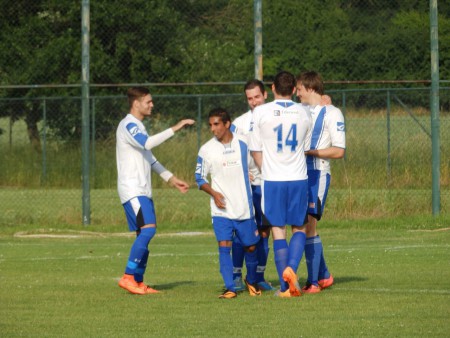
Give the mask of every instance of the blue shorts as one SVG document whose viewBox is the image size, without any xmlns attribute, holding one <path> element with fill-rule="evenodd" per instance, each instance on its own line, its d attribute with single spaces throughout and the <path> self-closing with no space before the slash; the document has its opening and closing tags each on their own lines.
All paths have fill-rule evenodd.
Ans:
<svg viewBox="0 0 450 338">
<path fill-rule="evenodd" d="M 271 226 L 283 226 L 288 225 L 301 226 L 307 223 L 308 191 L 308 180 L 299 180 L 297 181 L 263 181 L 262 186 L 262 203 L 264 216 L 266 217 Z"/>
<path fill-rule="evenodd" d="M 261 186 L 259 185 L 255 186 L 253 185 L 251 186 L 252 190 L 252 194 L 254 210 L 254 214 L 257 227 L 267 226 L 267 224 L 263 224 L 263 215 L 261 205 L 262 193 Z"/>
<path fill-rule="evenodd" d="M 221 217 L 212 217 L 213 228 L 216 236 L 217 241 L 233 241 L 233 236 L 237 237 L 241 244 L 246 247 L 251 246 L 255 244 L 259 241 L 259 235 L 255 221 L 253 219 L 241 220 L 232 220 L 227 218 Z"/>
<path fill-rule="evenodd" d="M 125 203 L 123 205 L 128 223 L 129 231 L 138 231 L 142 226 L 150 224 L 156 224 L 156 217 L 155 213 L 153 200 L 145 196 L 138 196 L 133 198 Z"/>
<path fill-rule="evenodd" d="M 308 200 L 308 213 L 314 217 L 319 221 L 322 216 L 330 184 L 331 177 L 330 174 L 319 170 L 308 170 L 308 191 L 309 195 Z"/>
</svg>

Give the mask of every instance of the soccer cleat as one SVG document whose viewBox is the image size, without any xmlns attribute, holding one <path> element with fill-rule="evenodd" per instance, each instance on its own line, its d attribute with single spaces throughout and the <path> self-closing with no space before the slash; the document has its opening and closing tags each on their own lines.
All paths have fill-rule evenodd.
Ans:
<svg viewBox="0 0 450 338">
<path fill-rule="evenodd" d="M 245 278 L 245 283 L 249 292 L 250 296 L 259 296 L 261 295 L 261 291 L 258 286 L 257 284 L 250 284 Z"/>
<path fill-rule="evenodd" d="M 283 278 L 289 285 L 289 289 L 291 296 L 296 297 L 301 296 L 301 290 L 296 273 L 292 270 L 292 268 L 288 266 L 283 272 Z"/>
<path fill-rule="evenodd" d="M 261 291 L 269 291 L 274 290 L 274 289 L 270 283 L 265 281 L 260 281 L 262 282 L 258 282 L 257 285 Z"/>
<path fill-rule="evenodd" d="M 240 292 L 245 290 L 246 288 L 242 280 L 242 277 L 236 277 L 234 280 L 234 288 L 236 292 Z"/>
<path fill-rule="evenodd" d="M 330 274 L 329 278 L 322 279 L 318 281 L 319 286 L 323 289 L 327 288 L 333 285 L 334 281 L 334 279 L 332 275 Z"/>
<path fill-rule="evenodd" d="M 291 293 L 290 293 L 289 289 L 284 291 L 280 291 L 282 290 L 280 289 L 276 291 L 274 295 L 277 297 L 284 298 L 289 298 L 291 297 Z"/>
<path fill-rule="evenodd" d="M 217 298 L 224 299 L 230 299 L 235 298 L 237 297 L 237 293 L 233 291 L 227 289 Z"/>
<path fill-rule="evenodd" d="M 312 284 L 305 286 L 301 289 L 302 293 L 306 293 L 313 294 L 321 292 L 321 288 L 320 287 L 313 284 Z"/>
<path fill-rule="evenodd" d="M 134 280 L 133 276 L 128 275 L 124 275 L 119 281 L 118 285 L 122 288 L 128 291 L 133 294 L 137 294 L 142 295 L 146 294 L 145 290 L 144 290 L 138 286 L 137 282 Z"/>
<path fill-rule="evenodd" d="M 139 288 L 142 288 L 140 289 L 144 290 L 145 294 L 153 294 L 160 293 L 160 291 L 154 289 L 147 285 L 142 282 L 138 282 L 140 283 L 137 283 Z"/>
</svg>

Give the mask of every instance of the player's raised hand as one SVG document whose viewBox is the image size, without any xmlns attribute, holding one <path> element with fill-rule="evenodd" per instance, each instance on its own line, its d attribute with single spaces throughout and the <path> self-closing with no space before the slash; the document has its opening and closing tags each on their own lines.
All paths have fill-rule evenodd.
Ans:
<svg viewBox="0 0 450 338">
<path fill-rule="evenodd" d="M 325 94 L 326 95 L 322 95 L 321 98 L 320 105 L 324 106 L 326 105 L 330 105 L 332 104 L 332 100 L 330 96 Z"/>
<path fill-rule="evenodd" d="M 179 179 L 175 176 L 172 176 L 169 180 L 169 184 L 176 188 L 182 193 L 186 193 L 189 189 L 189 184 Z"/>
<path fill-rule="evenodd" d="M 195 120 L 191 119 L 184 119 L 180 121 L 176 124 L 177 125 L 172 126 L 173 131 L 175 132 L 183 128 L 183 127 L 193 125 L 195 122 Z"/>
</svg>

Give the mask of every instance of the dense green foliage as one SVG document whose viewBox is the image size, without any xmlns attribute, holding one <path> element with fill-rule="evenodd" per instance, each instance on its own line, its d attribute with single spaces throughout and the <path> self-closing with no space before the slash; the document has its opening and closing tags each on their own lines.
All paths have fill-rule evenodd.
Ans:
<svg viewBox="0 0 450 338">
<path fill-rule="evenodd" d="M 189 1 L 98 0 L 90 2 L 90 81 L 94 84 L 210 82 L 242 82 L 254 76 L 254 54 L 253 2 L 241 0 Z M 427 1 L 313 0 L 294 3 L 288 0 L 262 1 L 264 80 L 269 81 L 281 68 L 296 73 L 306 69 L 318 69 L 327 81 L 372 80 L 425 80 L 430 78 L 430 21 Z M 0 0 L 0 44 L 0 85 L 58 84 L 76 87 L 14 88 L 0 91 L 0 97 L 19 97 L 78 95 L 81 75 L 81 1 L 58 1 L 54 0 L 12 1 Z M 13 120 L 25 118 L 29 129 L 30 139 L 38 144 L 38 129 L 36 125 L 42 118 L 40 101 L 11 101 L 6 104 L 0 103 L 0 116 L 11 116 Z M 450 79 L 450 3 L 440 1 L 439 8 L 440 77 Z M 53 123 L 54 131 L 64 138 L 78 139 L 80 135 L 80 107 L 68 104 L 63 107 L 66 123 Z M 172 87 L 154 88 L 153 93 L 195 93 L 236 91 L 235 87 Z M 123 94 L 123 87 L 91 87 L 92 95 Z M 110 116 L 103 109 L 97 116 L 98 124 L 112 125 Z M 49 124 L 57 118 L 49 115 Z"/>
<path fill-rule="evenodd" d="M 91 83 L 105 83 L 235 81 L 244 81 L 253 76 L 253 7 L 251 1 L 236 0 L 232 1 L 117 1 L 91 0 Z M 294 4 L 287 0 L 263 1 L 263 49 L 265 74 L 268 79 L 282 68 L 297 72 L 302 69 L 318 69 L 328 81 L 349 80 L 377 80 L 428 79 L 430 74 L 429 59 L 430 40 L 428 1 L 372 1 L 312 0 Z M 0 42 L 9 48 L 2 48 L 0 62 L 1 84 L 77 84 L 80 79 L 81 44 L 80 2 L 64 2 L 52 0 L 2 2 Z M 445 67 L 450 61 L 450 3 L 439 2 L 439 17 L 441 78 L 449 78 L 450 67 Z"/>
</svg>

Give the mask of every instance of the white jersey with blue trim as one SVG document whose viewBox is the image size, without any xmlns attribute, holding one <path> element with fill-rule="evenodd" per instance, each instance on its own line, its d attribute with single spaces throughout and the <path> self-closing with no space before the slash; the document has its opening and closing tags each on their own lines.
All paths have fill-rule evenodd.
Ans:
<svg viewBox="0 0 450 338">
<path fill-rule="evenodd" d="M 331 147 L 337 147 L 345 149 L 346 145 L 345 130 L 345 123 L 343 114 L 338 108 L 332 105 L 322 106 L 311 107 L 310 108 L 313 121 L 313 125 L 310 149 L 325 149 Z M 308 170 L 322 170 L 330 173 L 330 160 L 311 156 L 307 156 L 307 164 Z"/>
<path fill-rule="evenodd" d="M 309 143 L 311 139 L 311 132 L 312 120 L 309 110 L 302 105 L 296 103 L 291 100 L 276 100 L 269 103 L 261 105 L 255 108 L 253 112 L 253 130 L 250 135 L 249 147 L 251 151 L 262 151 L 262 179 L 268 181 L 286 181 L 303 180 L 307 179 L 307 174 L 306 159 L 304 151 L 309 149 Z"/>
<path fill-rule="evenodd" d="M 212 197 L 210 201 L 211 209 L 211 215 L 214 217 L 223 217 L 234 220 L 241 220 L 250 219 L 254 217 L 251 191 L 248 170 L 248 147 L 246 141 L 243 137 L 233 133 L 233 138 L 230 144 L 226 145 L 218 141 L 215 137 L 210 140 L 201 147 L 198 154 L 195 176 L 196 182 L 199 188 L 204 184 L 209 182 L 207 178 L 210 174 L 211 182 L 211 188 L 216 191 L 221 193 L 225 198 L 226 209 L 220 209 L 216 206 Z"/>
<path fill-rule="evenodd" d="M 234 120 L 230 129 L 233 132 L 244 136 L 249 137 L 249 133 L 253 130 L 253 114 L 251 110 L 243 114 Z M 256 164 L 251 156 L 249 156 L 249 170 L 252 176 L 253 176 L 253 180 L 251 181 L 251 185 L 257 186 L 261 185 L 261 175 L 259 170 Z"/>
<path fill-rule="evenodd" d="M 144 149 L 149 136 L 143 123 L 131 114 L 127 114 L 125 118 L 119 123 L 116 133 L 116 155 L 118 178 L 117 186 L 121 203 L 124 203 L 137 196 L 146 196 L 152 199 L 151 176 L 151 172 L 152 168 L 167 181 L 172 174 L 163 167 L 159 163 L 150 150 Z M 166 131 L 160 134 L 167 138 L 173 135 L 173 131 Z"/>
</svg>

